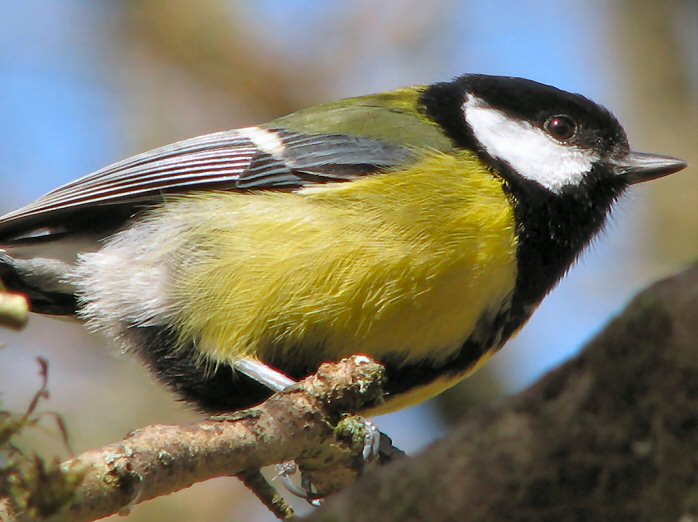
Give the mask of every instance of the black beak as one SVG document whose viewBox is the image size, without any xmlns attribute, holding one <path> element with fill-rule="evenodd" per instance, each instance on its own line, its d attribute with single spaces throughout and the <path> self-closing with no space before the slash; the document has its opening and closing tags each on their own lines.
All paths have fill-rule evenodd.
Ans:
<svg viewBox="0 0 698 522">
<path fill-rule="evenodd" d="M 613 170 L 617 175 L 624 176 L 629 184 L 634 184 L 659 178 L 679 171 L 687 167 L 687 163 L 680 159 L 668 156 L 635 152 L 630 152 L 628 155 L 613 162 Z"/>
</svg>

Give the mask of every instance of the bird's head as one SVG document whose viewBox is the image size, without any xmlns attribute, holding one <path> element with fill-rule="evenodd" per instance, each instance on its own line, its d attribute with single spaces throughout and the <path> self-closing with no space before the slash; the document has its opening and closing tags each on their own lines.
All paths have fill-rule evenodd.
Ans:
<svg viewBox="0 0 698 522">
<path fill-rule="evenodd" d="M 433 85 L 427 90 L 424 98 L 427 112 L 442 125 L 453 140 L 460 146 L 476 150 L 482 159 L 494 167 L 497 172 L 515 184 L 534 184 L 554 194 L 578 190 L 600 181 L 621 190 L 630 185 L 668 175 L 686 167 L 686 162 L 672 157 L 631 151 L 624 129 L 615 117 L 605 108 L 582 96 L 522 78 L 481 75 L 466 75 L 451 82 Z"/>
</svg>

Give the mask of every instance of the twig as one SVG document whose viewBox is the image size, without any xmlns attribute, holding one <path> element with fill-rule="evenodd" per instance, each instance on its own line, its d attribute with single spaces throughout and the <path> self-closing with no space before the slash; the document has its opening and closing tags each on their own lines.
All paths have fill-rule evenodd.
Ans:
<svg viewBox="0 0 698 522">
<path fill-rule="evenodd" d="M 279 520 L 286 521 L 291 521 L 296 518 L 295 513 L 280 494 L 267 481 L 259 470 L 250 470 L 238 474 L 238 477 Z"/>
</svg>

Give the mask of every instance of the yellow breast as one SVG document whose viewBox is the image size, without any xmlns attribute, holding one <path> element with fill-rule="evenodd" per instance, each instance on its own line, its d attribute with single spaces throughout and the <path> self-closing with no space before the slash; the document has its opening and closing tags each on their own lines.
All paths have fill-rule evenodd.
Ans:
<svg viewBox="0 0 698 522">
<path fill-rule="evenodd" d="M 314 364 L 361 352 L 376 358 L 389 356 L 406 361 L 444 360 L 462 345 L 483 312 L 497 309 L 513 290 L 516 274 L 516 243 L 513 211 L 498 181 L 471 156 L 464 153 L 457 157 L 431 152 L 409 170 L 369 176 L 350 183 L 320 185 L 297 192 L 222 193 L 184 196 L 171 201 L 159 212 L 164 220 L 170 213 L 187 216 L 188 227 L 182 252 L 173 258 L 172 296 L 182 342 L 194 341 L 209 360 L 225 363 L 243 356 Z"/>
</svg>

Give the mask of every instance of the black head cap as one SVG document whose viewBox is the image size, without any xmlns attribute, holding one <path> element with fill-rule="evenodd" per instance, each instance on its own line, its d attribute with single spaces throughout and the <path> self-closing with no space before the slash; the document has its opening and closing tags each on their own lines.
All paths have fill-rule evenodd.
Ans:
<svg viewBox="0 0 698 522">
<path fill-rule="evenodd" d="M 423 106 L 430 117 L 442 125 L 449 136 L 460 146 L 468 148 L 478 148 L 479 144 L 475 140 L 464 119 L 462 105 L 468 95 L 475 96 L 490 106 L 515 119 L 523 120 L 542 128 L 550 117 L 557 115 L 567 115 L 579 125 L 572 144 L 595 150 L 605 156 L 620 156 L 630 151 L 624 129 L 610 111 L 581 95 L 572 93 L 544 84 L 523 78 L 515 77 L 468 74 L 449 82 L 434 84 L 428 87 L 422 97 Z"/>
<path fill-rule="evenodd" d="M 513 117 L 526 120 L 541 128 L 550 117 L 561 114 L 568 116 L 577 122 L 580 126 L 575 138 L 577 144 L 591 148 L 608 155 L 621 155 L 629 151 L 628 141 L 624 129 L 612 113 L 602 106 L 579 94 L 567 92 L 558 88 L 523 78 L 480 75 L 468 75 L 458 79 L 455 83 L 465 92 L 472 94 L 492 106 Z"/>
</svg>

